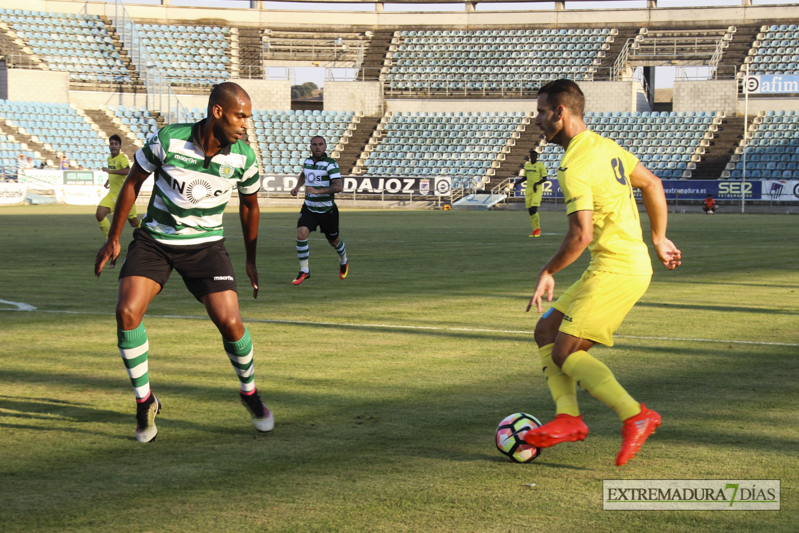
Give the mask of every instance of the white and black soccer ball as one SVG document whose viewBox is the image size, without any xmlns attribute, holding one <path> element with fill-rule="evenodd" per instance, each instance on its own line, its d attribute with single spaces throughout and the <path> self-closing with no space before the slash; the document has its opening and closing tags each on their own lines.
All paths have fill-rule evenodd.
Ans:
<svg viewBox="0 0 799 533">
<path fill-rule="evenodd" d="M 504 455 L 514 462 L 521 463 L 531 462 L 540 455 L 541 449 L 524 442 L 524 435 L 527 431 L 541 426 L 540 421 L 533 416 L 523 412 L 521 413 L 515 413 L 504 418 L 500 423 L 496 431 L 495 438 L 497 449 Z"/>
</svg>

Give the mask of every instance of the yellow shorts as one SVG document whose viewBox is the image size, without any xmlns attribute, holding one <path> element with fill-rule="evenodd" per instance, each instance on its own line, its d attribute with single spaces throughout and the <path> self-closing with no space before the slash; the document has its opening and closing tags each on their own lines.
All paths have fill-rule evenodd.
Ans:
<svg viewBox="0 0 799 533">
<path fill-rule="evenodd" d="M 525 196 L 525 204 L 528 209 L 533 206 L 540 207 L 543 195 L 543 190 L 544 184 L 538 186 L 538 191 L 531 196 Z"/>
<path fill-rule="evenodd" d="M 111 210 L 112 214 L 114 210 L 117 197 L 113 195 L 110 192 L 100 201 L 99 206 L 105 207 Z M 128 219 L 137 218 L 137 212 L 135 204 L 131 208 L 131 210 L 128 216 Z"/>
<path fill-rule="evenodd" d="M 558 299 L 552 307 L 564 314 L 564 318 L 559 328 L 561 332 L 608 346 L 613 346 L 613 334 L 621 324 L 625 317 L 635 304 L 645 294 L 651 279 L 651 275 L 628 275 L 610 272 L 589 270 Z"/>
</svg>

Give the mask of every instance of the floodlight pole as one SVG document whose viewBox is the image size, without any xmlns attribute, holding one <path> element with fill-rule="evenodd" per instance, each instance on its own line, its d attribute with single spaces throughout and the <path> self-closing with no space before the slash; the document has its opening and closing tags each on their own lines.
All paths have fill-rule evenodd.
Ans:
<svg viewBox="0 0 799 533">
<path fill-rule="evenodd" d="M 745 62 L 744 90 L 745 98 L 744 136 L 743 137 L 743 167 L 741 201 L 741 213 L 745 213 L 745 196 L 747 151 L 748 140 L 747 136 L 748 132 L 748 99 L 749 93 L 748 88 L 749 64 Z"/>
</svg>

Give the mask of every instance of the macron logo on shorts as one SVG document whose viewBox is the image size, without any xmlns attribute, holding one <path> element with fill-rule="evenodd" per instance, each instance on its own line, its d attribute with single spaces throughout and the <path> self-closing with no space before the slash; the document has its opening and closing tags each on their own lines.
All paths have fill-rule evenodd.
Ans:
<svg viewBox="0 0 799 533">
<path fill-rule="evenodd" d="M 234 281 L 234 280 L 233 276 L 226 275 L 228 276 L 216 276 L 214 277 L 214 281 L 224 281 L 228 280 L 230 281 Z"/>
</svg>

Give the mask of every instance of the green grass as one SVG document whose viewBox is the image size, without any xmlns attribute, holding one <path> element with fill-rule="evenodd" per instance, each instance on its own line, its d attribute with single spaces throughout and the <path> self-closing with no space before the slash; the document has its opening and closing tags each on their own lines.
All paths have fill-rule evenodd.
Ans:
<svg viewBox="0 0 799 533">
<path fill-rule="evenodd" d="M 523 313 L 539 269 L 555 250 L 567 228 L 563 213 L 543 212 L 544 238 L 532 240 L 524 212 L 431 212 L 343 211 L 342 230 L 352 265 L 347 281 L 338 280 L 336 254 L 316 232 L 311 238 L 311 279 L 298 288 L 289 284 L 298 270 L 294 248 L 296 209 L 262 212 L 259 264 L 261 291 L 257 301 L 247 289 L 240 228 L 234 210 L 226 214 L 228 248 L 238 274 L 242 313 L 255 341 L 257 385 L 277 417 L 272 434 L 257 435 L 237 397 L 237 382 L 215 329 L 175 273 L 144 319 L 150 342 L 150 383 L 164 404 L 157 443 L 145 446 L 134 441 L 133 394 L 115 345 L 116 272 L 108 270 L 97 280 L 91 270 L 102 238 L 90 208 L 29 207 L 1 209 L 0 299 L 37 306 L 35 312 L 0 311 L 0 531 L 586 531 L 792 531 L 796 529 L 799 437 L 799 319 L 799 275 L 796 265 L 799 216 L 672 215 L 669 236 L 683 249 L 684 265 L 673 273 L 657 267 L 650 289 L 619 329 L 615 347 L 593 349 L 632 394 L 663 414 L 664 425 L 627 467 L 615 468 L 620 423 L 609 409 L 581 391 L 578 398 L 591 432 L 586 441 L 548 449 L 531 465 L 506 463 L 493 446 L 493 431 L 504 415 L 524 410 L 548 421 L 554 411 L 531 338 L 537 315 Z M 782 512 L 604 512 L 601 505 L 602 479 L 782 479 Z M 578 277 L 588 257 L 556 276 L 558 294 Z"/>
</svg>

